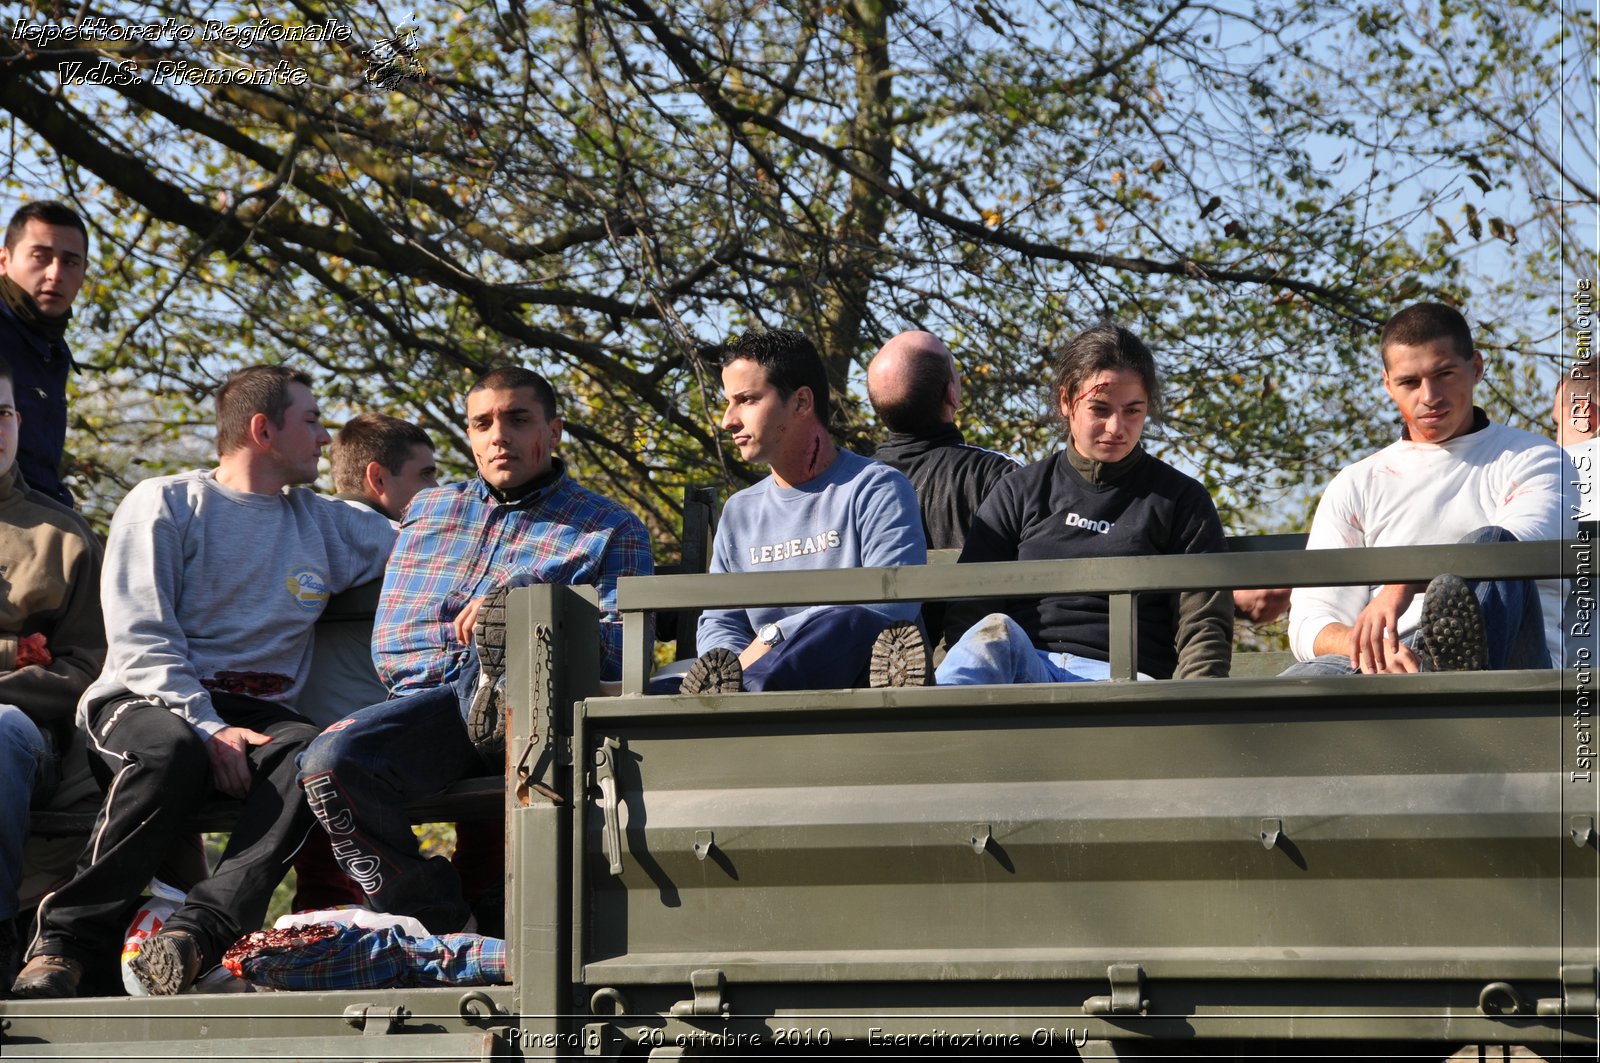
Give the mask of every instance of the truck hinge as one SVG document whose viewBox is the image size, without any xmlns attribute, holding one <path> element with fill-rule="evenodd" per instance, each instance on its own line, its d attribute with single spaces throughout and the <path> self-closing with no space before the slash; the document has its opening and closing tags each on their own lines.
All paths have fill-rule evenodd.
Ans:
<svg viewBox="0 0 1600 1063">
<path fill-rule="evenodd" d="M 1537 1015 L 1546 1017 L 1567 1016 L 1595 1017 L 1600 1014 L 1600 1008 L 1597 1004 L 1597 968 L 1589 965 L 1566 965 L 1561 968 L 1562 998 L 1543 998 L 1536 1001 L 1535 1010 Z"/>
<path fill-rule="evenodd" d="M 1096 996 L 1086 999 L 1082 1006 L 1085 1013 L 1092 1015 L 1120 1015 L 1143 1014 L 1148 1011 L 1150 1001 L 1144 997 L 1144 972 L 1140 964 L 1110 964 L 1107 972 L 1112 992 L 1106 996 Z"/>
<path fill-rule="evenodd" d="M 1261 820 L 1258 839 L 1265 849 L 1270 850 L 1278 846 L 1284 835 L 1282 820 L 1277 818 L 1265 818 Z"/>
<path fill-rule="evenodd" d="M 713 1017 L 728 1018 L 731 1010 L 723 995 L 725 980 L 723 972 L 719 969 L 700 969 L 692 972 L 690 980 L 694 998 L 677 1002 L 671 1005 L 670 1014 L 676 1017 Z"/>
<path fill-rule="evenodd" d="M 343 1019 L 346 1024 L 361 1031 L 364 1036 L 379 1036 L 391 1034 L 401 1029 L 411 1014 L 404 1006 L 384 1007 L 372 1004 L 357 1004 L 346 1007 L 343 1012 Z"/>
<path fill-rule="evenodd" d="M 623 869 L 622 860 L 621 819 L 613 752 L 622 748 L 618 739 L 606 737 L 602 739 L 594 754 L 594 780 L 601 793 L 597 804 L 602 820 L 602 847 L 610 875 L 621 876 Z"/>
</svg>

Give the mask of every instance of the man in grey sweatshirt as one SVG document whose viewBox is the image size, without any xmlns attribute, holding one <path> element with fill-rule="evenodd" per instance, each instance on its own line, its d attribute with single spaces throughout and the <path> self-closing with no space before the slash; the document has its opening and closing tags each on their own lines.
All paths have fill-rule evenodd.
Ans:
<svg viewBox="0 0 1600 1063">
<path fill-rule="evenodd" d="M 182 991 L 242 934 L 259 926 L 273 890 L 314 823 L 296 787 L 296 759 L 318 729 L 291 710 L 310 665 L 312 627 L 330 595 L 380 575 L 395 535 L 388 519 L 293 486 L 315 480 L 320 449 L 329 442 L 307 375 L 278 366 L 255 366 L 233 373 L 217 394 L 217 468 L 155 478 L 138 483 L 114 514 L 101 587 L 108 642 L 106 666 L 79 705 L 78 724 L 87 729 L 92 766 L 108 793 L 73 878 L 43 902 L 31 957 L 12 990 L 21 997 L 74 997 L 87 964 L 116 952 L 127 910 L 194 809 L 215 790 L 243 800 L 242 810 L 220 863 L 130 964 L 147 991 L 158 996 Z"/>
</svg>

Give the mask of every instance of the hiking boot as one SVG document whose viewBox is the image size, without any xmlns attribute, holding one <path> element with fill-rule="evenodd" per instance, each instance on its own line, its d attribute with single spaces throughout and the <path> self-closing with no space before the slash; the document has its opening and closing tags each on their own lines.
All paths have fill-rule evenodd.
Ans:
<svg viewBox="0 0 1600 1063">
<path fill-rule="evenodd" d="M 79 961 L 63 956 L 41 955 L 33 958 L 25 965 L 11 987 L 12 994 L 18 997 L 47 999 L 76 997 L 79 985 L 84 973 L 84 967 Z"/>
<path fill-rule="evenodd" d="M 510 588 L 502 585 L 486 595 L 475 620 L 474 637 L 480 668 L 479 679 L 466 719 L 469 738 L 485 761 L 494 764 L 504 759 L 505 751 L 506 702 L 504 681 L 505 659 L 506 598 Z"/>
<path fill-rule="evenodd" d="M 1435 671 L 1475 671 L 1487 668 L 1488 651 L 1481 606 L 1471 587 L 1461 578 L 1451 574 L 1441 574 L 1430 582 L 1425 593 L 1419 626 L 1421 644 Z"/>
<path fill-rule="evenodd" d="M 181 930 L 161 931 L 145 941 L 138 952 L 129 962 L 130 969 L 147 993 L 152 996 L 175 995 L 184 991 L 196 980 L 201 964 L 199 944 L 191 934 Z"/>
<path fill-rule="evenodd" d="M 870 686 L 874 688 L 918 686 L 928 686 L 932 673 L 930 652 L 920 627 L 913 621 L 899 621 L 888 626 L 877 637 L 872 648 L 869 676 Z"/>
<path fill-rule="evenodd" d="M 680 694 L 715 694 L 737 692 L 742 689 L 742 669 L 737 655 L 728 649 L 719 647 L 708 651 L 693 662 L 683 677 Z"/>
</svg>

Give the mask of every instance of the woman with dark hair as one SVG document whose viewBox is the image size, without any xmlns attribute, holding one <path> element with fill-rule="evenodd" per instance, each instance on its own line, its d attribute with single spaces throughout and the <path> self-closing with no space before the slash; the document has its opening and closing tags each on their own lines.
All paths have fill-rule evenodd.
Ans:
<svg viewBox="0 0 1600 1063">
<path fill-rule="evenodd" d="M 1054 394 L 1066 430 L 1064 449 L 1000 481 L 976 515 L 960 557 L 962 563 L 1216 552 L 1226 549 L 1218 513 L 1204 486 L 1147 453 L 1139 442 L 1147 418 L 1158 412 L 1159 384 L 1155 363 L 1147 347 L 1127 328 L 1104 322 L 1071 339 L 1056 361 Z M 945 628 L 951 649 L 935 675 L 939 684 L 1085 681 L 1109 678 L 1108 600 L 1104 595 L 1070 594 L 1013 601 L 969 628 Z M 1233 604 L 1229 590 L 1140 595 L 1137 612 L 1139 673 L 1150 678 L 1227 676 L 1231 659 Z"/>
</svg>

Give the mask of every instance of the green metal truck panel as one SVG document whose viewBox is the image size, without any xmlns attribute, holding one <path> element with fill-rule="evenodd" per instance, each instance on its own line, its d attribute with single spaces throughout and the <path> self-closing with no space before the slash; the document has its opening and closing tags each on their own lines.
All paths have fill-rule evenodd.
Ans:
<svg viewBox="0 0 1600 1063">
<path fill-rule="evenodd" d="M 593 594 L 542 586 L 512 593 L 508 683 L 513 705 L 501 806 L 508 839 L 507 937 L 513 985 L 472 990 L 408 990 L 0 1003 L 5 1058 L 443 1059 L 725 1056 L 1275 1054 L 1304 1050 L 1370 1056 L 1473 1050 L 1595 1057 L 1600 918 L 1592 669 L 1315 679 L 1257 678 L 658 697 L 643 693 L 652 661 L 651 612 L 734 605 L 989 597 L 1070 589 L 1111 592 L 1115 674 L 1132 676 L 1134 595 L 1178 589 L 1413 580 L 1440 571 L 1547 578 L 1563 570 L 1562 543 L 970 566 L 757 576 L 649 577 L 624 581 L 625 693 L 600 697 Z"/>
</svg>

